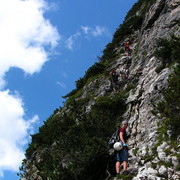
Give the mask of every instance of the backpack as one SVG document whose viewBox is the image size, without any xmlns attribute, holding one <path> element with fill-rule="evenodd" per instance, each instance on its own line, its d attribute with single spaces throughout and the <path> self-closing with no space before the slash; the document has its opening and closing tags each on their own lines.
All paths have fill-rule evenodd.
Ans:
<svg viewBox="0 0 180 180">
<path fill-rule="evenodd" d="M 120 129 L 118 128 L 113 134 L 109 140 L 108 144 L 109 148 L 113 148 L 113 146 L 116 142 L 120 141 L 119 132 L 120 134 Z"/>
</svg>

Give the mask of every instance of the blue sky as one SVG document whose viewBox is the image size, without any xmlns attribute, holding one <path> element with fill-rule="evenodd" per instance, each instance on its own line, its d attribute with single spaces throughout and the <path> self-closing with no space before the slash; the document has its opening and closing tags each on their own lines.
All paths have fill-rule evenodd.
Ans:
<svg viewBox="0 0 180 180">
<path fill-rule="evenodd" d="M 27 145 L 30 141 L 30 134 L 36 133 L 45 120 L 51 115 L 56 108 L 62 107 L 65 100 L 61 98 L 75 88 L 75 81 L 82 77 L 87 69 L 97 61 L 106 45 L 112 40 L 112 36 L 118 26 L 123 22 L 124 18 L 128 11 L 137 0 L 48 0 L 1 0 L 0 3 L 0 67 L 0 159 L 0 180 L 18 180 L 17 173 L 25 152 Z"/>
</svg>

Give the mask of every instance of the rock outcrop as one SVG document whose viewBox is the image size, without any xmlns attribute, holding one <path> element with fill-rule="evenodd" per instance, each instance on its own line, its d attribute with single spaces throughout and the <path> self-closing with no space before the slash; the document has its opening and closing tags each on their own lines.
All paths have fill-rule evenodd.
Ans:
<svg viewBox="0 0 180 180">
<path fill-rule="evenodd" d="M 162 119 L 159 114 L 153 114 L 154 105 L 163 100 L 163 96 L 162 91 L 168 87 L 168 78 L 172 71 L 172 67 L 166 66 L 159 72 L 157 72 L 157 68 L 163 64 L 161 60 L 157 58 L 154 54 L 156 48 L 156 41 L 160 38 L 169 39 L 172 34 L 179 36 L 180 34 L 179 28 L 180 12 L 180 4 L 179 0 L 156 0 L 148 10 L 145 15 L 145 17 L 141 27 L 132 34 L 133 40 L 131 44 L 132 52 L 131 56 L 127 56 L 121 52 L 118 58 L 114 59 L 106 71 L 110 71 L 115 68 L 121 74 L 116 92 L 109 90 L 110 82 L 107 76 L 100 76 L 85 85 L 82 89 L 82 94 L 75 100 L 83 99 L 90 95 L 94 96 L 87 102 L 85 112 L 87 113 L 91 111 L 91 107 L 95 104 L 97 98 L 108 94 L 108 96 L 112 97 L 121 90 L 125 90 L 130 86 L 134 86 L 127 94 L 125 102 L 127 108 L 122 117 L 130 122 L 127 131 L 132 135 L 128 141 L 129 153 L 129 168 L 130 170 L 134 169 L 136 172 L 132 180 L 176 180 L 180 179 L 180 172 L 178 168 L 179 164 L 180 150 L 179 145 L 173 146 L 166 137 L 163 141 L 158 141 L 159 132 L 158 127 L 162 123 Z M 26 169 L 25 176 L 20 180 L 25 180 L 44 179 L 37 174 L 36 170 L 36 166 L 33 159 L 26 162 L 27 168 L 29 163 L 33 163 L 33 170 Z M 39 154 L 37 152 L 36 158 L 34 154 L 35 161 L 42 161 L 38 158 Z M 68 107 L 64 107 L 64 111 L 68 111 Z M 35 172 L 32 174 L 28 174 L 28 172 Z M 120 52 L 118 48 L 115 51 Z"/>
</svg>

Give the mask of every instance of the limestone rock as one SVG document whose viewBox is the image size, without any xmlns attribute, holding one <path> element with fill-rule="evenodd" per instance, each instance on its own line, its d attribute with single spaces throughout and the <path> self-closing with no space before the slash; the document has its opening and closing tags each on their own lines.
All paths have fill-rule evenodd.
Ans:
<svg viewBox="0 0 180 180">
<path fill-rule="evenodd" d="M 124 119 L 128 120 L 129 124 L 127 131 L 130 131 L 131 136 L 127 143 L 129 148 L 129 169 L 136 172 L 137 175 L 132 180 L 176 180 L 180 179 L 180 173 L 174 171 L 179 164 L 179 161 L 175 154 L 179 154 L 175 148 L 170 150 L 170 146 L 168 141 L 161 143 L 154 151 L 153 149 L 157 142 L 157 138 L 159 134 L 158 125 L 162 120 L 160 113 L 156 116 L 152 112 L 154 109 L 154 104 L 156 104 L 163 99 L 162 91 L 168 87 L 168 77 L 171 72 L 171 68 L 166 67 L 159 72 L 156 72 L 157 67 L 161 66 L 161 61 L 154 56 L 156 41 L 160 38 L 169 38 L 171 34 L 180 35 L 178 22 L 180 18 L 180 5 L 179 0 L 155 0 L 148 12 L 145 12 L 145 19 L 142 24 L 142 28 L 130 35 L 133 39 L 132 46 L 133 52 L 130 58 L 124 55 L 107 63 L 108 67 L 105 71 L 105 73 L 109 72 L 116 67 L 118 73 L 124 72 L 127 76 L 123 83 L 123 77 L 118 79 L 121 89 L 126 91 L 130 86 L 131 88 L 126 95 L 127 96 L 126 103 L 127 107 L 126 111 L 123 115 Z M 86 104 L 86 113 L 90 112 L 92 107 L 95 103 L 95 99 L 101 96 L 112 96 L 120 92 L 112 92 L 110 89 L 110 84 L 109 77 L 103 74 L 90 82 L 88 81 L 86 85 L 82 89 L 82 94 L 75 100 L 92 97 Z M 32 169 L 25 172 L 29 175 L 27 178 L 23 178 L 20 180 L 32 180 L 40 178 L 38 175 L 38 171 L 35 164 L 41 162 L 40 156 L 36 152 L 32 155 L 32 159 L 27 162 L 27 164 L 31 164 Z M 169 167 L 166 167 L 160 163 L 173 164 Z M 64 111 L 66 112 L 71 111 L 64 106 Z M 131 62 L 127 69 L 127 63 L 130 59 Z"/>
<path fill-rule="evenodd" d="M 158 156 L 160 160 L 165 161 L 166 157 L 166 153 L 164 152 L 158 152 Z"/>
<path fill-rule="evenodd" d="M 176 168 L 179 164 L 179 160 L 176 156 L 172 156 L 172 163 Z"/>
<path fill-rule="evenodd" d="M 160 167 L 158 171 L 160 175 L 166 176 L 167 174 L 167 169 L 164 165 Z"/>
</svg>

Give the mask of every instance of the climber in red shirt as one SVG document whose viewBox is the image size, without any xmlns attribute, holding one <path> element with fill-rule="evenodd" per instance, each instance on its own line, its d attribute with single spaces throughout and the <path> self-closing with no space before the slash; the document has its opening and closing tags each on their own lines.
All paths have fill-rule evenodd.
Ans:
<svg viewBox="0 0 180 180">
<path fill-rule="evenodd" d="M 125 45 L 125 52 L 127 56 L 131 55 L 131 50 L 129 46 L 129 41 L 127 41 Z"/>
<path fill-rule="evenodd" d="M 119 134 L 121 142 L 122 140 L 123 145 L 123 149 L 119 151 L 116 151 L 115 156 L 116 154 L 116 173 L 119 174 L 120 172 L 120 167 L 122 162 L 123 166 L 123 171 L 124 169 L 123 174 L 126 175 L 127 175 L 127 171 L 128 155 L 128 149 L 126 144 L 127 138 L 126 129 L 128 125 L 128 122 L 127 121 L 123 121 L 122 124 L 122 128 L 120 130 L 120 134 Z"/>
</svg>

